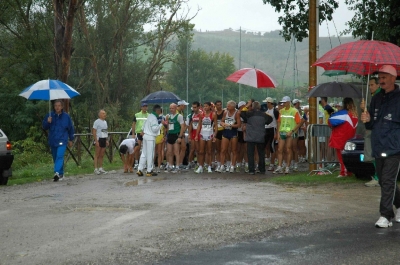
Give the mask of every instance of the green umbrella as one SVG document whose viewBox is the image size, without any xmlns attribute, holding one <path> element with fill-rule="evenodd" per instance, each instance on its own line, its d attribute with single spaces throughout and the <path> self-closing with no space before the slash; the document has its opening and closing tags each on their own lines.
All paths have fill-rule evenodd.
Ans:
<svg viewBox="0 0 400 265">
<path fill-rule="evenodd" d="M 356 75 L 356 73 L 350 72 L 343 70 L 328 70 L 326 71 L 321 75 L 330 76 L 328 77 L 337 76 L 351 74 Z"/>
</svg>

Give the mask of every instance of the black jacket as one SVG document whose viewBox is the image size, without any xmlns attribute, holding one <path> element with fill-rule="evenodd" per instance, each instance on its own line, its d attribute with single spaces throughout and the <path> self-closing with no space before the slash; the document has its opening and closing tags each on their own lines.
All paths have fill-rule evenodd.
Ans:
<svg viewBox="0 0 400 265">
<path fill-rule="evenodd" d="M 371 116 L 371 122 L 365 123 L 366 129 L 372 130 L 371 136 L 372 152 L 372 156 L 378 158 L 384 156 L 396 155 L 400 154 L 400 89 L 398 85 L 395 85 L 395 89 L 387 94 L 384 90 L 382 90 L 372 98 L 370 106 L 368 110 Z"/>
<path fill-rule="evenodd" d="M 255 110 L 257 111 L 250 111 L 242 112 L 241 115 L 246 125 L 246 128 L 245 141 L 250 142 L 260 143 L 264 143 L 265 141 L 265 125 L 271 123 L 273 119 L 272 118 L 272 117 L 266 114 L 266 113 L 259 110 Z"/>
</svg>

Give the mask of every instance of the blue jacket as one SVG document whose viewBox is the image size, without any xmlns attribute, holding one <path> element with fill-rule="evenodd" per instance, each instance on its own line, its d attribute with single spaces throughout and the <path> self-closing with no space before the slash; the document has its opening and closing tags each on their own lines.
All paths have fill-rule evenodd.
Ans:
<svg viewBox="0 0 400 265">
<path fill-rule="evenodd" d="M 371 118 L 371 122 L 365 123 L 366 129 L 372 130 L 371 136 L 372 152 L 372 156 L 378 158 L 383 156 L 400 155 L 400 89 L 398 85 L 395 85 L 395 89 L 387 94 L 384 90 L 382 90 L 372 97 L 371 103 L 368 111 L 369 111 Z"/>
<path fill-rule="evenodd" d="M 63 112 L 61 114 L 57 114 L 51 111 L 52 123 L 48 123 L 47 121 L 49 114 L 45 116 L 44 120 L 42 122 L 42 126 L 44 130 L 49 130 L 48 142 L 51 147 L 56 147 L 62 145 L 68 145 L 68 137 L 72 142 L 74 138 L 74 129 L 71 118 L 67 113 Z"/>
</svg>

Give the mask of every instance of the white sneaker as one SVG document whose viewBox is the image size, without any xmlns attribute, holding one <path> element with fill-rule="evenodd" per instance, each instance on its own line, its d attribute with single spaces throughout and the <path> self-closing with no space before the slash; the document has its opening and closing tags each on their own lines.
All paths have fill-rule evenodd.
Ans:
<svg viewBox="0 0 400 265">
<path fill-rule="evenodd" d="M 284 169 L 280 166 L 279 166 L 275 169 L 276 170 L 272 172 L 275 174 L 281 173 L 279 174 L 284 173 L 283 170 Z"/>
<path fill-rule="evenodd" d="M 226 166 L 226 167 L 225 171 L 228 172 L 230 171 L 230 166 Z"/>
<path fill-rule="evenodd" d="M 298 170 L 298 163 L 294 163 L 293 170 L 293 171 L 297 172 Z"/>
<path fill-rule="evenodd" d="M 100 169 L 95 169 L 94 172 L 94 174 L 99 175 L 101 174 L 99 170 Z"/>
<path fill-rule="evenodd" d="M 285 174 L 289 174 L 290 170 L 289 166 L 288 168 L 287 166 L 285 169 L 285 173 L 284 171 Z"/>
<path fill-rule="evenodd" d="M 217 172 L 223 173 L 225 170 L 225 169 L 224 165 L 221 165 L 220 168 L 221 169 Z"/>
<path fill-rule="evenodd" d="M 103 169 L 104 168 L 99 168 L 98 170 L 99 174 L 107 174 L 108 172 Z"/>
<path fill-rule="evenodd" d="M 386 218 L 381 216 L 375 224 L 375 227 L 380 228 L 387 228 L 392 226 L 392 222 L 391 222 Z"/>
<path fill-rule="evenodd" d="M 273 163 L 272 165 L 271 163 L 267 170 L 268 171 L 273 171 L 274 169 Z"/>
<path fill-rule="evenodd" d="M 217 166 L 215 170 L 215 172 L 219 172 L 220 174 L 220 166 Z"/>
<path fill-rule="evenodd" d="M 198 174 L 203 173 L 203 167 L 201 166 L 200 165 L 196 171 L 195 169 L 195 173 L 196 173 Z"/>
<path fill-rule="evenodd" d="M 235 167 L 234 166 L 230 166 L 229 172 L 232 173 L 236 172 L 235 171 Z"/>
<path fill-rule="evenodd" d="M 400 223 L 400 208 L 397 208 L 396 213 L 395 221 L 398 223 Z"/>
<path fill-rule="evenodd" d="M 212 173 L 212 167 L 210 166 L 208 166 L 208 173 Z"/>
<path fill-rule="evenodd" d="M 378 187 L 380 186 L 378 181 L 373 178 L 372 179 L 372 180 L 364 184 L 365 186 L 370 187 Z"/>
</svg>

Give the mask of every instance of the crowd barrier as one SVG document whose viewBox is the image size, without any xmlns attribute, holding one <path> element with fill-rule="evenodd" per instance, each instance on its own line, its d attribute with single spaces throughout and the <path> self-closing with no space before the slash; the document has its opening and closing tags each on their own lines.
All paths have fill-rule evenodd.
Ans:
<svg viewBox="0 0 400 265">
<path fill-rule="evenodd" d="M 338 162 L 335 149 L 328 146 L 332 130 L 328 125 L 322 124 L 309 124 L 307 128 L 307 140 L 308 162 L 311 164 L 317 164 L 317 169 L 310 171 L 309 175 L 312 174 L 332 174 L 333 171 L 335 171 L 338 164 Z"/>
</svg>

